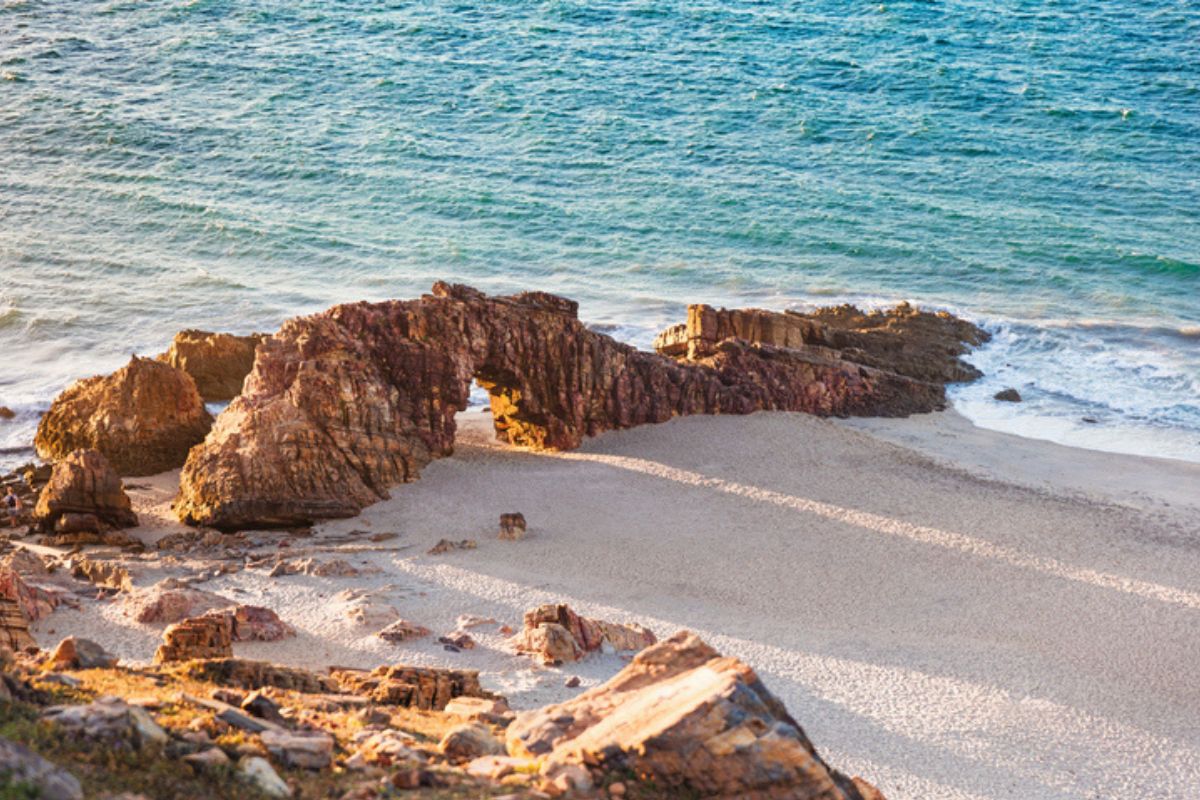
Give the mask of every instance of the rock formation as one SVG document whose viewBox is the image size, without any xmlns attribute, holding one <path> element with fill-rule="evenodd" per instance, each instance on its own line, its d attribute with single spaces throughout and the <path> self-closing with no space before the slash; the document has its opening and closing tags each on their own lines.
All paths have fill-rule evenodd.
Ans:
<svg viewBox="0 0 1200 800">
<path fill-rule="evenodd" d="M 18 602 L 0 594 L 0 646 L 16 651 L 31 647 L 36 647 L 36 643 L 29 630 L 28 622 Z"/>
<path fill-rule="evenodd" d="M 524 627 L 516 644 L 518 651 L 532 654 L 546 664 L 567 663 L 578 660 L 589 653 L 604 650 L 611 652 L 640 650 L 656 643 L 656 638 L 652 632 L 638 625 L 625 625 L 582 617 L 565 604 L 546 604 L 527 611 L 524 616 Z"/>
<path fill-rule="evenodd" d="M 369 698 L 376 703 L 429 710 L 442 710 L 453 699 L 461 696 L 491 698 L 492 694 L 483 690 L 479 682 L 478 672 L 473 670 L 455 670 L 397 665 L 380 667 L 369 673 L 357 670 L 341 669 L 331 670 L 333 677 L 347 690 Z"/>
<path fill-rule="evenodd" d="M 539 448 L 573 449 L 587 436 L 690 414 L 744 414 L 759 410 L 785 410 L 827 415 L 905 415 L 944 407 L 942 386 L 845 360 L 821 348 L 791 349 L 730 339 L 717 343 L 711 352 L 686 363 L 640 351 L 586 328 L 578 319 L 575 302 L 539 292 L 492 298 L 468 287 L 441 283 L 419 300 L 348 304 L 290 322 L 259 346 L 254 367 L 240 394 L 220 417 L 205 442 L 188 456 L 176 509 L 183 521 L 225 529 L 306 525 L 317 520 L 355 515 L 365 506 L 387 497 L 389 487 L 418 478 L 424 465 L 453 451 L 456 413 L 466 407 L 473 379 L 489 390 L 496 436 L 509 443 Z"/>
<path fill-rule="evenodd" d="M 163 631 L 163 642 L 156 651 L 154 658 L 155 664 L 196 659 L 213 659 L 228 658 L 232 656 L 233 629 L 230 615 L 206 615 L 187 619 L 169 626 Z"/>
<path fill-rule="evenodd" d="M 158 359 L 191 375 L 201 398 L 211 402 L 229 401 L 241 393 L 244 380 L 253 367 L 257 345 L 266 337 L 260 334 L 244 336 L 185 329 L 176 335 L 166 353 L 160 355 Z"/>
<path fill-rule="evenodd" d="M 190 617 L 198 616 L 212 609 L 221 609 L 236 605 L 229 599 L 217 594 L 192 587 L 184 581 L 173 578 L 166 578 L 152 586 L 131 592 L 125 601 L 125 613 L 141 624 L 155 624 L 174 623 Z"/>
<path fill-rule="evenodd" d="M 517 512 L 515 513 L 505 513 L 500 515 L 500 525 L 498 538 L 502 540 L 517 541 L 525 538 L 527 526 L 526 521 L 523 514 Z"/>
<path fill-rule="evenodd" d="M 78 532 L 82 525 L 69 519 L 70 515 L 91 516 L 102 526 L 125 528 L 137 526 L 138 520 L 119 477 L 102 454 L 96 450 L 75 450 L 55 465 L 49 482 L 42 490 L 35 509 L 35 517 L 44 531 Z"/>
<path fill-rule="evenodd" d="M 610 774 L 631 773 L 662 791 L 712 800 L 864 800 L 854 781 L 829 767 L 817 754 L 801 728 L 746 664 L 720 655 L 689 632 L 682 632 L 643 652 L 611 680 L 564 703 L 521 714 L 507 729 L 507 748 L 511 756 L 539 759 L 543 774 L 552 774 L 565 767 L 580 766 Z"/>
<path fill-rule="evenodd" d="M 201 442 L 213 423 L 191 377 L 166 363 L 135 357 L 126 366 L 112 374 L 78 381 L 58 396 L 39 424 L 35 440 L 36 451 L 44 459 L 57 460 L 80 448 L 100 451 L 120 475 L 151 475 L 182 466 L 191 447 Z"/>
</svg>

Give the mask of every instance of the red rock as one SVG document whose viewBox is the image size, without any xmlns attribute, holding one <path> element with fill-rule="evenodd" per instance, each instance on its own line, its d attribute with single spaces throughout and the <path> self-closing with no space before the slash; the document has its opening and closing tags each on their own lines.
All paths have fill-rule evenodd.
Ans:
<svg viewBox="0 0 1200 800">
<path fill-rule="evenodd" d="M 203 616 L 223 616 L 228 618 L 231 626 L 232 641 L 278 641 L 295 635 L 295 630 L 281 620 L 274 610 L 263 607 L 240 604 L 232 607 L 210 610 Z"/>
<path fill-rule="evenodd" d="M 720 342 L 712 354 L 689 364 L 637 350 L 591 330 L 577 319 L 575 302 L 539 292 L 492 298 L 468 287 L 438 283 L 432 293 L 417 300 L 351 304 L 287 322 L 279 332 L 259 346 L 254 367 L 243 388 L 184 466 L 176 509 L 183 521 L 225 529 L 306 525 L 321 519 L 354 516 L 364 507 L 387 497 L 389 488 L 418 478 L 424 465 L 453 451 L 456 413 L 465 409 L 473 380 L 489 390 L 496 436 L 509 443 L 537 448 L 573 449 L 589 436 L 693 413 L 744 414 L 759 410 L 786 410 L 828 415 L 899 415 L 937 409 L 944 405 L 944 388 L 816 352 L 756 345 L 733 339 Z"/>
<path fill-rule="evenodd" d="M 168 626 L 163 633 L 163 643 L 158 648 L 154 656 L 154 662 L 158 664 L 197 659 L 217 659 L 232 657 L 232 625 L 229 616 L 217 615 L 190 618 Z"/>
<path fill-rule="evenodd" d="M 132 592 L 126 600 L 126 613 L 140 623 L 149 624 L 176 623 L 186 618 L 199 616 L 210 610 L 229 607 L 233 604 L 228 598 L 209 592 L 193 588 L 183 581 L 167 578 L 148 588 Z"/>
<path fill-rule="evenodd" d="M 609 681 L 566 702 L 519 715 L 506 731 L 508 752 L 512 757 L 538 759 L 543 775 L 554 778 L 570 769 L 592 768 L 602 775 L 634 775 L 641 781 L 653 783 L 661 793 L 718 800 L 866 800 L 852 780 L 831 768 L 821 759 L 798 724 L 747 665 L 735 659 L 722 657 L 691 633 L 682 632 L 634 657 L 634 661 Z"/>
<path fill-rule="evenodd" d="M 190 448 L 203 440 L 212 424 L 191 376 L 162 362 L 134 357 L 126 366 L 111 375 L 88 378 L 74 384 L 57 397 L 39 423 L 35 443 L 38 454 L 46 460 L 59 460 L 78 449 L 97 450 L 105 456 L 118 474 L 125 475 L 152 475 L 182 466 Z"/>
<path fill-rule="evenodd" d="M 28 622 L 34 622 L 49 615 L 61 603 L 61 595 L 28 582 L 12 567 L 0 567 L 0 596 L 15 603 L 23 618 Z"/>
<path fill-rule="evenodd" d="M 43 530 L 70 533 L 91 531 L 101 532 L 108 527 L 127 528 L 136 526 L 138 521 L 120 478 L 104 456 L 96 450 L 77 450 L 70 453 L 55 465 L 49 481 L 42 489 L 35 510 L 35 516 Z"/>
<path fill-rule="evenodd" d="M 638 651 L 658 641 L 652 632 L 639 625 L 625 625 L 582 617 L 564 604 L 548 604 L 526 611 L 521 639 L 516 646 L 518 651 L 533 654 L 548 664 L 574 662 L 588 653 L 602 650 L 617 651 Z"/>
<path fill-rule="evenodd" d="M 253 368 L 256 347 L 266 336 L 259 334 L 243 336 L 186 329 L 175 336 L 167 352 L 159 356 L 159 360 L 181 370 L 191 376 L 201 397 L 208 401 L 228 401 L 240 394 L 245 378 Z"/>
</svg>

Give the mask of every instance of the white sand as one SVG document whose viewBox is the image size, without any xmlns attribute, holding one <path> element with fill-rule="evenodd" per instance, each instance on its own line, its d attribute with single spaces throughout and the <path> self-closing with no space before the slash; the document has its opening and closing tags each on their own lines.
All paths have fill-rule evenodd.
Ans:
<svg viewBox="0 0 1200 800">
<path fill-rule="evenodd" d="M 565 600 L 587 614 L 644 622 L 663 635 L 688 626 L 723 651 L 753 663 L 832 764 L 875 781 L 892 800 L 943 798 L 1200 798 L 1200 465 L 1087 452 L 980 431 L 952 413 L 899 421 L 833 422 L 786 414 L 686 419 L 599 437 L 574 454 L 536 454 L 492 444 L 484 414 L 463 414 L 459 451 L 357 518 L 321 526 L 322 537 L 360 530 L 401 534 L 376 546 L 398 550 L 340 555 L 382 573 L 355 578 L 269 577 L 255 569 L 207 582 L 204 588 L 277 609 L 301 634 L 283 643 L 237 646 L 238 654 L 315 667 L 410 662 L 483 669 L 485 682 L 524 708 L 571 695 L 563 678 L 578 673 L 586 686 L 608 678 L 622 662 L 605 656 L 563 670 L 541 669 L 508 652 L 494 625 L 474 629 L 480 648 L 453 655 L 431 641 L 389 646 L 350 622 L 336 594 L 349 587 L 374 590 L 406 618 L 443 632 L 464 612 L 518 625 L 523 609 L 542 601 Z M 110 602 L 55 614 L 34 629 L 43 645 L 66 633 L 88 634 L 128 659 L 149 659 L 159 631 L 133 624 Z M 498 515 L 521 510 L 530 522 L 530 538 L 515 544 L 494 539 Z M 134 494 L 145 519 L 164 513 L 169 476 Z M 430 557 L 424 551 L 440 538 L 478 538 L 479 550 Z M 162 574 L 146 561 L 137 583 L 148 584 Z M 311 549 L 320 539 L 293 540 L 293 549 Z M 172 527 L 148 526 L 147 537 Z"/>
</svg>

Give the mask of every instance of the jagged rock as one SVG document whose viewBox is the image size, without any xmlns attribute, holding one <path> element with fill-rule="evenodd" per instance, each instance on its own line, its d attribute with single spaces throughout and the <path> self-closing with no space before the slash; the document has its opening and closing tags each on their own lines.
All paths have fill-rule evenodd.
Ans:
<svg viewBox="0 0 1200 800">
<path fill-rule="evenodd" d="M 131 592 L 125 602 L 125 612 L 139 623 L 152 624 L 175 623 L 187 618 L 200 616 L 209 610 L 233 606 L 232 601 L 220 595 L 191 587 L 181 580 L 168 578 L 148 588 Z"/>
<path fill-rule="evenodd" d="M 334 740 L 329 734 L 321 732 L 285 732 L 268 730 L 261 734 L 262 743 L 271 755 L 280 760 L 285 766 L 304 769 L 319 770 L 331 765 Z"/>
<path fill-rule="evenodd" d="M 29 630 L 28 621 L 17 602 L 6 596 L 0 595 L 0 647 L 5 647 L 15 651 L 19 651 L 29 647 L 36 647 L 36 643 Z"/>
<path fill-rule="evenodd" d="M 414 639 L 429 636 L 432 632 L 427 628 L 405 620 L 399 619 L 377 633 L 378 637 L 386 641 L 394 643 L 400 643 Z"/>
<path fill-rule="evenodd" d="M 254 369 L 203 445 L 194 449 L 182 473 L 177 512 L 185 522 L 227 529 L 308 525 L 319 519 L 354 516 L 366 506 L 387 497 L 389 487 L 417 479 L 424 465 L 453 451 L 456 413 L 466 407 L 473 380 L 489 390 L 495 428 L 502 441 L 538 448 L 573 449 L 588 435 L 699 413 L 744 414 L 759 410 L 802 411 L 826 415 L 901 415 L 944 407 L 944 388 L 820 353 L 726 340 L 699 362 L 681 363 L 622 344 L 580 323 L 575 302 L 539 292 L 493 298 L 468 287 L 437 283 L 432 293 L 417 300 L 341 305 L 320 314 L 291 320 L 258 348 Z"/>
<path fill-rule="evenodd" d="M 459 761 L 468 761 L 483 756 L 504 754 L 505 746 L 486 726 L 473 722 L 457 726 L 448 731 L 439 743 L 439 751 L 448 758 Z"/>
<path fill-rule="evenodd" d="M 825 765 L 800 727 L 747 664 L 720 655 L 690 632 L 681 632 L 639 654 L 616 677 L 565 702 L 522 714 L 507 728 L 507 749 L 511 756 L 540 759 L 544 775 L 568 765 L 583 765 L 606 774 L 633 774 L 665 791 L 714 800 L 864 800 L 852 780 Z"/>
<path fill-rule="evenodd" d="M 449 552 L 461 550 L 473 550 L 477 548 L 477 541 L 470 539 L 466 539 L 457 541 L 446 539 L 441 539 L 426 553 L 430 555 L 438 555 Z"/>
<path fill-rule="evenodd" d="M 239 605 L 228 608 L 207 611 L 204 616 L 222 616 L 228 618 L 232 632 L 232 641 L 278 641 L 295 635 L 295 631 L 290 626 L 283 622 L 273 610 L 263 607 L 247 605 Z"/>
<path fill-rule="evenodd" d="M 61 602 L 61 594 L 30 583 L 24 579 L 18 570 L 11 567 L 0 567 L 0 598 L 4 598 L 15 603 L 21 616 L 28 622 L 34 622 L 50 614 Z"/>
<path fill-rule="evenodd" d="M 0 787 L 25 784 L 32 792 L 29 796 L 47 800 L 83 800 L 84 796 L 81 784 L 72 774 L 50 762 L 22 745 L 0 737 Z M 15 791 L 10 796 L 15 798 L 28 796 L 19 791 Z"/>
<path fill-rule="evenodd" d="M 196 659 L 215 659 L 232 657 L 232 625 L 230 617 L 225 615 L 190 618 L 168 626 L 163 633 L 163 643 L 157 648 L 153 661 L 158 664 Z"/>
<path fill-rule="evenodd" d="M 97 450 L 104 455 L 120 475 L 151 475 L 183 466 L 190 448 L 203 440 L 212 424 L 212 418 L 205 408 L 192 378 L 182 371 L 161 362 L 135 357 L 127 365 L 111 375 L 88 378 L 74 384 L 57 397 L 39 424 L 35 440 L 36 451 L 43 459 L 58 460 L 79 449 Z"/>
<path fill-rule="evenodd" d="M 253 367 L 256 347 L 266 336 L 259 334 L 244 336 L 195 330 L 185 330 L 176 334 L 167 352 L 159 356 L 159 360 L 183 371 L 191 376 L 201 397 L 210 402 L 228 401 L 240 394 L 244 380 Z"/>
<path fill-rule="evenodd" d="M 43 530 L 63 533 L 102 532 L 108 527 L 125 528 L 137 526 L 138 520 L 118 475 L 103 455 L 95 450 L 74 450 L 55 465 L 50 480 L 41 491 L 35 511 L 35 516 Z"/>
<path fill-rule="evenodd" d="M 64 706 L 53 706 L 43 711 L 43 717 L 61 728 L 70 735 L 91 741 L 126 745 L 136 749 L 164 745 L 168 739 L 166 732 L 157 724 L 145 709 L 127 704 L 119 698 L 105 697 L 86 705 Z"/>
<path fill-rule="evenodd" d="M 464 718 L 473 721 L 486 722 L 490 724 L 501 724 L 510 719 L 512 714 L 507 702 L 504 698 L 457 697 L 447 703 L 443 710 L 445 714 Z"/>
<path fill-rule="evenodd" d="M 278 561 L 269 573 L 269 577 L 277 577 L 289 575 L 300 574 L 321 577 L 353 577 L 360 574 L 360 570 L 343 559 L 334 559 L 327 561 L 322 561 L 312 558 Z"/>
<path fill-rule="evenodd" d="M 524 616 L 524 626 L 520 640 L 516 642 L 516 650 L 539 657 L 545 664 L 566 663 L 577 660 L 589 653 L 602 650 L 609 652 L 640 650 L 655 643 L 657 639 L 652 632 L 642 626 L 613 623 L 582 617 L 565 604 L 546 604 L 527 611 Z"/>
<path fill-rule="evenodd" d="M 14 571 L 20 575 L 27 577 L 40 576 L 49 574 L 50 568 L 46 558 L 24 547 L 17 547 L 0 558 L 0 568 Z"/>
<path fill-rule="evenodd" d="M 1006 402 L 1018 403 L 1022 402 L 1022 397 L 1019 392 L 1019 391 L 1013 388 L 1007 388 L 994 394 L 994 399 L 999 401 Z"/>
<path fill-rule="evenodd" d="M 70 560 L 69 567 L 73 576 L 79 579 L 88 581 L 98 586 L 128 592 L 133 590 L 132 579 L 127 569 L 113 562 L 97 560 L 80 555 L 76 555 Z"/>
<path fill-rule="evenodd" d="M 369 673 L 360 670 L 338 669 L 330 671 L 343 688 L 380 704 L 416 708 L 426 710 L 442 710 L 454 698 L 464 696 L 487 698 L 496 697 L 480 687 L 478 671 L 417 667 L 399 665 L 380 667 Z"/>
<path fill-rule="evenodd" d="M 90 640 L 71 636 L 60 641 L 50 658 L 49 665 L 54 669 L 85 669 L 110 668 L 116 666 L 118 659 L 109 653 L 100 645 Z"/>
<path fill-rule="evenodd" d="M 498 538 L 505 540 L 516 541 L 524 538 L 526 531 L 526 521 L 522 513 L 507 513 L 500 516 L 500 529 Z"/>
<path fill-rule="evenodd" d="M 268 686 L 286 690 L 312 694 L 339 691 L 341 687 L 335 679 L 319 675 L 304 669 L 288 667 L 267 662 L 236 658 L 219 658 L 185 663 L 175 668 L 194 679 L 242 689 L 257 689 Z"/>
<path fill-rule="evenodd" d="M 718 309 L 705 305 L 689 305 L 687 323 L 668 328 L 655 339 L 655 349 L 664 355 L 696 361 L 715 355 L 722 341 L 737 339 L 744 342 L 818 354 L 871 367 L 924 382 L 940 384 L 973 381 L 982 374 L 960 358 L 971 348 L 987 341 L 991 335 L 974 325 L 944 312 L 923 312 L 903 303 L 890 310 L 865 313 L 850 305 L 819 309 L 811 313 L 769 311 L 758 309 Z"/>
<path fill-rule="evenodd" d="M 291 798 L 293 793 L 291 789 L 275 771 L 267 760 L 259 756 L 246 756 L 239 761 L 238 772 L 261 792 L 269 797 L 278 798 Z"/>
</svg>

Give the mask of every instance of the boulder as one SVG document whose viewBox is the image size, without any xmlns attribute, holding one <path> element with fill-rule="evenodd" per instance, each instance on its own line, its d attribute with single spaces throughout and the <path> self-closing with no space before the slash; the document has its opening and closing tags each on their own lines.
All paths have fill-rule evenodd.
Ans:
<svg viewBox="0 0 1200 800">
<path fill-rule="evenodd" d="M 182 371 L 161 362 L 135 357 L 127 365 L 111 375 L 89 378 L 75 383 L 56 398 L 38 426 L 34 444 L 40 457 L 49 460 L 59 460 L 80 449 L 100 451 L 120 475 L 140 476 L 156 474 L 183 466 L 191 447 L 201 442 L 212 425 L 212 418 L 205 408 L 192 378 Z"/>
<path fill-rule="evenodd" d="M 1023 399 L 1018 390 L 1014 388 L 1007 388 L 995 394 L 994 399 L 998 401 L 1005 402 L 1020 403 Z"/>
<path fill-rule="evenodd" d="M 417 743 L 413 735 L 391 728 L 380 731 L 363 731 L 355 741 L 356 748 L 354 754 L 347 761 L 347 766 L 364 767 L 370 765 L 390 766 L 397 765 L 417 765 L 425 760 L 423 753 L 415 747 Z"/>
<path fill-rule="evenodd" d="M 644 651 L 612 679 L 568 701 L 519 715 L 507 730 L 507 750 L 512 757 L 539 759 L 543 774 L 553 777 L 569 767 L 583 767 L 609 775 L 636 775 L 639 781 L 652 782 L 660 791 L 710 800 L 865 800 L 851 779 L 829 767 L 819 756 L 800 727 L 749 666 L 733 658 L 722 657 L 693 634 L 684 631 Z"/>
<path fill-rule="evenodd" d="M 426 464 L 453 451 L 456 413 L 465 408 L 474 381 L 489 391 L 496 437 L 511 444 L 541 449 L 574 449 L 588 436 L 690 414 L 745 414 L 760 410 L 800 411 L 823 415 L 901 415 L 943 408 L 944 387 L 843 359 L 825 350 L 790 349 L 730 339 L 718 343 L 711 354 L 686 363 L 638 350 L 588 328 L 578 319 L 575 302 L 539 292 L 492 298 L 470 287 L 437 283 L 431 294 L 416 300 L 349 304 L 288 322 L 260 347 L 242 392 L 221 415 L 205 442 L 191 453 L 183 471 L 176 511 L 185 522 L 223 529 L 289 527 L 358 514 L 364 507 L 387 497 L 390 487 L 417 479 Z"/>
<path fill-rule="evenodd" d="M 194 617 L 171 625 L 163 631 L 163 642 L 156 651 L 153 659 L 156 664 L 197 659 L 216 659 L 232 657 L 232 624 L 229 616 L 225 615 Z"/>
<path fill-rule="evenodd" d="M 43 718 L 56 725 L 69 735 L 89 741 L 126 746 L 136 750 L 165 745 L 168 739 L 166 732 L 157 724 L 145 709 L 128 704 L 116 697 L 105 697 L 85 705 L 53 706 L 43 711 Z"/>
<path fill-rule="evenodd" d="M 331 766 L 334 741 L 329 734 L 322 732 L 294 732 L 266 730 L 261 735 L 261 739 L 268 752 L 287 767 L 318 770 Z"/>
<path fill-rule="evenodd" d="M 292 790 L 271 766 L 267 760 L 259 756 L 245 756 L 238 762 L 238 773 L 267 797 L 278 798 L 290 798 L 293 794 Z"/>
<path fill-rule="evenodd" d="M 273 610 L 263 607 L 247 605 L 239 605 L 228 608 L 206 611 L 206 616 L 223 616 L 229 619 L 232 633 L 232 641 L 278 641 L 295 635 L 294 629 L 280 619 Z"/>
<path fill-rule="evenodd" d="M 524 627 L 516 645 L 517 650 L 536 656 L 546 664 L 565 663 L 575 661 L 592 652 L 603 651 L 611 652 L 640 650 L 655 643 L 657 639 L 652 632 L 642 626 L 614 623 L 582 617 L 565 604 L 546 604 L 527 611 L 524 616 Z"/>
<path fill-rule="evenodd" d="M 15 419 L 16 413 L 12 409 L 5 406 L 0 406 L 0 419 L 5 421 Z"/>
<path fill-rule="evenodd" d="M 505 745 L 484 725 L 475 722 L 471 722 L 454 727 L 445 734 L 439 744 L 439 751 L 449 759 L 457 761 L 469 761 L 484 756 L 499 755 L 505 753 Z"/>
<path fill-rule="evenodd" d="M 168 578 L 150 587 L 131 592 L 125 600 L 125 613 L 141 624 L 154 624 L 175 623 L 187 618 L 199 616 L 212 609 L 227 608 L 234 605 L 231 600 L 220 595 L 191 587 L 183 580 Z"/>
<path fill-rule="evenodd" d="M 66 670 L 85 669 L 102 669 L 115 667 L 119 660 L 109 653 L 100 645 L 90 640 L 71 636 L 60 641 L 50 658 L 49 665 L 52 669 Z"/>
<path fill-rule="evenodd" d="M 0 788 L 25 785 L 30 790 L 26 794 L 13 787 L 11 797 L 35 797 L 44 800 L 83 800 L 84 794 L 80 782 L 72 774 L 48 761 L 24 746 L 0 737 L 0 776 L 3 776 Z"/>
<path fill-rule="evenodd" d="M 231 762 L 228 756 L 219 747 L 212 747 L 205 750 L 183 756 L 181 760 L 186 763 L 198 772 L 218 772 L 230 766 Z"/>
<path fill-rule="evenodd" d="M 206 401 L 219 402 L 231 400 L 241 393 L 244 380 L 253 367 L 256 347 L 266 337 L 260 333 L 244 336 L 195 330 L 185 330 L 176 334 L 167 352 L 159 356 L 158 359 L 188 374 L 193 380 L 201 397 Z"/>
<path fill-rule="evenodd" d="M 522 513 L 507 513 L 500 516 L 500 528 L 498 537 L 502 540 L 516 541 L 524 538 L 526 531 L 526 521 Z"/>
<path fill-rule="evenodd" d="M 96 450 L 77 450 L 68 454 L 54 466 L 50 481 L 42 488 L 35 510 L 35 517 L 43 530 L 70 533 L 85 531 L 101 532 L 108 527 L 125 528 L 137 526 L 138 521 L 120 478 L 104 456 Z"/>
</svg>

